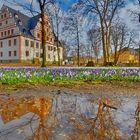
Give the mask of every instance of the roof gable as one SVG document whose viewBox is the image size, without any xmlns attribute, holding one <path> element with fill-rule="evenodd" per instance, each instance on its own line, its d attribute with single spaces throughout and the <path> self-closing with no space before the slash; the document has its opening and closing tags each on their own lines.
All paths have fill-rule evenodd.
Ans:
<svg viewBox="0 0 140 140">
<path fill-rule="evenodd" d="M 30 17 L 24 14 L 17 10 L 11 8 L 11 7 L 4 5 L 3 5 L 1 9 L 1 10 L 5 10 L 6 9 L 10 12 L 12 17 L 14 17 L 15 21 L 16 24 L 19 29 L 20 33 L 24 36 L 27 36 L 32 38 L 34 37 L 31 32 L 31 30 L 33 30 L 36 26 L 38 22 L 40 17 L 39 15 L 32 17 Z"/>
</svg>

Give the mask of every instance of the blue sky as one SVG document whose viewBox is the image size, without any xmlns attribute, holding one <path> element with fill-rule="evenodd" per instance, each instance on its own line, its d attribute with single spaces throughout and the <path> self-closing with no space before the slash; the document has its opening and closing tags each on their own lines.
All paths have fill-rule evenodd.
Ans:
<svg viewBox="0 0 140 140">
<path fill-rule="evenodd" d="M 61 4 L 63 9 L 65 10 L 69 9 L 72 5 L 73 4 L 77 1 L 75 0 L 58 0 Z M 136 0 L 126 0 L 127 4 L 134 2 Z"/>
<path fill-rule="evenodd" d="M 62 8 L 63 9 L 67 11 L 76 1 L 77 0 L 58 0 L 58 1 L 60 4 Z M 129 2 L 126 3 L 130 4 L 129 3 L 136 1 L 134 0 L 125 0 Z M 3 1 L 0 3 L 0 7 L 2 4 L 2 2 L 3 4 L 5 0 L 0 0 L 1 1 Z M 23 3 L 28 0 L 20 0 L 22 2 L 23 1 Z"/>
<path fill-rule="evenodd" d="M 77 0 L 58 0 L 58 1 L 60 4 L 62 8 L 63 9 L 67 11 L 76 1 Z M 5 2 L 5 0 L 0 0 L 1 4 L 0 2 L 0 8 Z M 21 0 L 19 1 L 22 2 L 23 1 L 23 3 L 28 0 Z M 11 0 L 9 0 L 9 1 L 10 1 Z"/>
<path fill-rule="evenodd" d="M 75 0 L 64 0 L 66 1 L 62 0 L 57 0 L 59 1 L 61 5 L 64 10 L 68 10 L 72 5 L 73 4 L 77 1 Z"/>
</svg>

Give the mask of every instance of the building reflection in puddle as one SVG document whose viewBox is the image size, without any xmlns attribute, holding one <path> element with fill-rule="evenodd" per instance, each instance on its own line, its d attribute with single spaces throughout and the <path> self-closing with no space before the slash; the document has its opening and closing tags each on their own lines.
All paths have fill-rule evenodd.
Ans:
<svg viewBox="0 0 140 140">
<path fill-rule="evenodd" d="M 40 98 L 32 97 L 27 97 L 19 99 L 10 97 L 0 97 L 0 106 L 1 118 L 4 123 L 0 123 L 0 139 L 3 140 L 49 140 L 78 140 L 94 140 L 104 140 L 108 139 L 113 140 L 118 140 L 125 139 L 122 131 L 119 124 L 121 122 L 122 124 L 125 123 L 122 116 L 128 111 L 124 112 L 119 116 L 113 114 L 118 114 L 121 110 L 116 108 L 114 103 L 108 99 L 100 99 L 95 101 L 91 101 L 91 97 L 87 97 L 79 95 L 65 94 L 58 94 L 53 99 L 45 97 Z M 134 129 L 132 131 L 132 137 L 130 133 L 128 137 L 125 138 L 127 139 L 139 140 L 140 116 L 140 103 L 139 103 L 135 113 L 132 125 Z M 134 112 L 136 106 L 133 106 Z M 124 129 L 128 130 L 128 127 Z M 117 118 L 113 117 L 116 116 Z M 119 120 L 120 122 L 117 122 Z"/>
<path fill-rule="evenodd" d="M 38 121 L 38 126 L 35 131 L 31 128 L 32 133 L 31 135 L 32 139 L 36 139 L 39 140 L 41 139 L 46 140 L 48 139 L 49 129 L 50 128 L 46 128 L 45 121 L 47 118 L 51 108 L 52 104 L 52 99 L 48 98 L 44 98 L 36 99 L 32 97 L 24 98 L 23 98 L 19 100 L 15 99 L 11 97 L 7 98 L 0 98 L 1 118 L 3 120 L 4 124 L 8 124 L 7 123 L 17 119 L 18 118 L 22 117 L 22 116 L 31 112 L 32 112 L 32 116 L 30 115 L 29 119 L 26 124 L 22 124 L 19 126 L 15 126 L 19 131 L 19 128 L 23 128 L 22 127 L 32 123 L 34 121 Z"/>
</svg>

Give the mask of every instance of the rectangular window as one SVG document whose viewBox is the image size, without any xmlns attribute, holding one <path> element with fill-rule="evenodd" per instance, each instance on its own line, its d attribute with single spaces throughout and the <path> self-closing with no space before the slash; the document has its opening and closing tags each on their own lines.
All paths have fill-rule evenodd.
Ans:
<svg viewBox="0 0 140 140">
<path fill-rule="evenodd" d="M 16 50 L 15 52 L 14 50 L 14 56 L 18 55 L 17 54 Z"/>
<path fill-rule="evenodd" d="M 54 47 L 54 53 L 56 51 L 56 47 Z"/>
<path fill-rule="evenodd" d="M 6 19 L 5 23 L 8 24 L 8 21 Z"/>
<path fill-rule="evenodd" d="M 43 53 L 40 53 L 40 58 L 43 58 Z"/>
<path fill-rule="evenodd" d="M 5 37 L 7 34 L 6 30 L 4 33 Z"/>
<path fill-rule="evenodd" d="M 37 34 L 37 38 L 40 38 L 40 34 L 38 32 Z"/>
<path fill-rule="evenodd" d="M 40 49 L 42 49 L 42 43 L 40 43 Z"/>
<path fill-rule="evenodd" d="M 49 60 L 51 58 L 49 53 L 48 56 Z"/>
<path fill-rule="evenodd" d="M 36 57 L 39 57 L 39 53 L 36 53 Z"/>
<path fill-rule="evenodd" d="M 3 15 L 1 15 L 1 19 L 3 19 Z"/>
<path fill-rule="evenodd" d="M 58 48 L 58 52 L 60 53 L 60 48 Z"/>
<path fill-rule="evenodd" d="M 51 38 L 51 42 L 53 42 L 53 38 Z"/>
<path fill-rule="evenodd" d="M 46 25 L 48 25 L 48 21 L 46 21 Z"/>
<path fill-rule="evenodd" d="M 25 40 L 25 46 L 29 46 L 29 41 L 27 40 Z"/>
<path fill-rule="evenodd" d="M 10 30 L 8 30 L 8 35 L 10 35 Z"/>
<path fill-rule="evenodd" d="M 47 37 L 47 41 L 49 41 L 49 37 Z"/>
<path fill-rule="evenodd" d="M 1 32 L 1 37 L 3 37 L 3 32 Z"/>
<path fill-rule="evenodd" d="M 32 48 L 34 48 L 34 42 L 32 40 L 30 43 Z"/>
<path fill-rule="evenodd" d="M 4 18 L 6 18 L 6 12 L 4 15 Z"/>
<path fill-rule="evenodd" d="M 53 50 L 52 46 L 48 46 L 48 50 L 51 51 Z"/>
<path fill-rule="evenodd" d="M 27 57 L 29 56 L 29 51 L 27 51 L 25 52 Z"/>
<path fill-rule="evenodd" d="M 48 50 L 50 51 L 50 46 L 48 46 Z"/>
<path fill-rule="evenodd" d="M 3 52 L 0 52 L 0 56 L 3 57 Z"/>
<path fill-rule="evenodd" d="M 39 48 L 39 43 L 37 41 L 36 46 L 36 48 Z"/>
<path fill-rule="evenodd" d="M 11 32 L 11 34 L 14 34 L 14 29 L 12 29 Z"/>
<path fill-rule="evenodd" d="M 14 46 L 16 46 L 17 42 L 16 38 L 15 40 L 14 38 Z"/>
<path fill-rule="evenodd" d="M 11 51 L 9 51 L 9 56 L 11 56 Z"/>
<path fill-rule="evenodd" d="M 0 23 L 0 26 L 2 26 L 2 23 Z"/>
<path fill-rule="evenodd" d="M 51 50 L 52 52 L 53 48 L 51 45 Z"/>
<path fill-rule="evenodd" d="M 11 40 L 9 40 L 9 46 L 11 46 Z"/>
<path fill-rule="evenodd" d="M 1 49 L 3 46 L 3 42 L 1 40 L 0 45 Z"/>
</svg>

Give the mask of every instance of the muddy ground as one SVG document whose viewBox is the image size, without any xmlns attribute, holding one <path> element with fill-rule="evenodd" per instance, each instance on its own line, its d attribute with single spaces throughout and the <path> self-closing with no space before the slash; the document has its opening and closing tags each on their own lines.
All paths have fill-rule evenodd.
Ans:
<svg viewBox="0 0 140 140">
<path fill-rule="evenodd" d="M 9 94 L 13 96 L 23 97 L 24 96 L 32 96 L 30 95 L 37 96 L 53 96 L 60 93 L 72 93 L 91 94 L 96 97 L 107 97 L 111 98 L 116 95 L 125 96 L 138 96 L 139 99 L 140 97 L 140 82 L 98 82 L 94 83 L 83 82 L 79 83 L 69 84 L 61 83 L 61 84 L 56 83 L 44 85 L 40 85 L 26 84 L 17 86 L 11 85 L 0 85 L 0 94 Z"/>
</svg>

